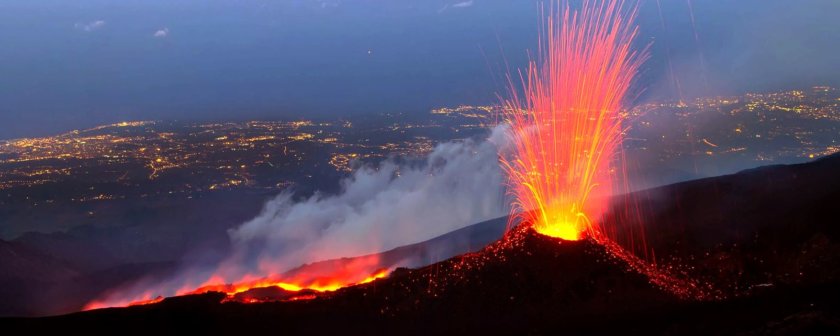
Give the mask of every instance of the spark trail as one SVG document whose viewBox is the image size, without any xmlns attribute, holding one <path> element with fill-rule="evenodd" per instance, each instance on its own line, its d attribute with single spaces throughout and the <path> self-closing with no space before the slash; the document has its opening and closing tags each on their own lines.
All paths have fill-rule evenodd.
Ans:
<svg viewBox="0 0 840 336">
<path fill-rule="evenodd" d="M 523 93 L 517 92 L 511 80 L 511 97 L 503 102 L 503 117 L 509 125 L 513 154 L 500 160 L 508 176 L 509 189 L 515 199 L 512 208 L 513 217 L 523 223 L 530 223 L 539 233 L 568 240 L 577 240 L 589 235 L 598 238 L 602 232 L 598 219 L 607 209 L 616 171 L 614 162 L 620 146 L 623 130 L 621 112 L 634 78 L 647 57 L 647 50 L 635 51 L 632 44 L 639 31 L 633 22 L 637 14 L 637 6 L 626 6 L 622 0 L 586 0 L 579 10 L 572 10 L 568 3 L 550 5 L 548 11 L 542 10 L 542 22 L 537 57 L 529 63 L 526 74 L 520 73 Z"/>
</svg>

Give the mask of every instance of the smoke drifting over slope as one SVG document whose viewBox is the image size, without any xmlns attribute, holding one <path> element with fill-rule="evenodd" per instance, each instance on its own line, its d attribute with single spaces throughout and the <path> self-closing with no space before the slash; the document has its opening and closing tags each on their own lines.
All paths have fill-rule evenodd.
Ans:
<svg viewBox="0 0 840 336">
<path fill-rule="evenodd" d="M 497 163 L 498 155 L 497 145 L 503 140 L 503 130 L 500 126 L 484 141 L 468 140 L 440 144 L 419 164 L 401 164 L 388 159 L 377 167 L 364 167 L 342 182 L 341 192 L 336 195 L 316 194 L 300 202 L 293 201 L 290 193 L 284 193 L 268 203 L 260 215 L 230 232 L 236 253 L 229 261 L 261 274 L 279 273 L 304 263 L 328 259 L 368 254 L 426 240 L 475 223 L 505 215 L 507 211 L 504 200 L 503 178 Z"/>
</svg>

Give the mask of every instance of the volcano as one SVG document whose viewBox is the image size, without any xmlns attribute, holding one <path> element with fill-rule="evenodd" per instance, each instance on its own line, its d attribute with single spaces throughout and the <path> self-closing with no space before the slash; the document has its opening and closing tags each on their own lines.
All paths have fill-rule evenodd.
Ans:
<svg viewBox="0 0 840 336">
<path fill-rule="evenodd" d="M 294 334 L 483 334 L 626 333 L 683 334 L 736 333 L 777 334 L 840 331 L 840 229 L 836 207 L 840 196 L 840 154 L 805 164 L 764 167 L 726 176 L 686 182 L 613 198 L 612 204 L 619 209 L 631 200 L 644 209 L 649 245 L 657 251 L 658 268 L 691 280 L 718 294 L 703 300 L 681 298 L 590 238 L 570 242 L 540 234 L 524 224 L 510 230 L 501 239 L 480 250 L 415 269 L 397 269 L 386 278 L 329 292 L 289 293 L 277 288 L 252 289 L 234 301 L 217 292 L 162 299 L 159 303 L 123 308 L 110 308 L 53 317 L 0 320 L 4 327 L 31 331 L 74 330 L 97 333 L 164 333 L 182 330 L 199 333 L 269 331 Z M 272 302 L 246 304 L 247 298 L 275 298 Z M 606 215 L 607 220 L 624 221 L 615 210 Z"/>
</svg>

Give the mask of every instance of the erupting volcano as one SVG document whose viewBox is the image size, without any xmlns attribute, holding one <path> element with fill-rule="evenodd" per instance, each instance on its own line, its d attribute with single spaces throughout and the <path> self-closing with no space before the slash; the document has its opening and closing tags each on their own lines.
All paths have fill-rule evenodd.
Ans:
<svg viewBox="0 0 840 336">
<path fill-rule="evenodd" d="M 632 45 L 638 31 L 634 24 L 637 8 L 620 1 L 585 1 L 579 10 L 574 10 L 565 2 L 561 5 L 551 4 L 547 12 L 543 10 L 537 59 L 530 62 L 526 74 L 521 76 L 524 93 L 518 94 L 511 81 L 511 98 L 503 102 L 504 122 L 508 124 L 512 154 L 500 156 L 500 164 L 508 176 L 508 190 L 514 197 L 510 218 L 545 235 L 566 240 L 578 240 L 589 236 L 666 288 L 686 287 L 672 281 L 610 240 L 606 235 L 617 230 L 603 228 L 600 218 L 607 209 L 617 174 L 616 154 L 620 149 L 623 130 L 621 112 L 634 78 L 646 57 L 646 52 L 635 52 Z M 312 292 L 324 292 L 385 277 L 397 264 L 382 265 L 376 255 L 354 259 L 353 265 L 326 264 L 314 273 L 299 270 L 290 274 L 246 275 L 230 284 L 223 268 L 197 286 L 179 286 L 176 295 L 197 294 L 213 291 L 226 293 L 233 301 L 239 294 L 257 288 L 278 287 L 287 292 L 301 293 L 287 297 L 310 298 Z M 119 296 L 88 304 L 88 309 L 106 306 L 152 303 L 159 301 L 159 294 L 152 289 L 126 299 Z"/>
<path fill-rule="evenodd" d="M 249 334 L 274 333 L 314 335 L 729 334 L 840 334 L 840 173 L 840 89 L 822 76 L 789 77 L 817 66 L 830 78 L 832 66 L 814 55 L 837 54 L 823 46 L 800 54 L 786 51 L 833 42 L 828 36 L 837 25 L 828 6 L 793 6 L 782 0 L 696 4 L 691 1 L 549 0 L 534 2 L 436 1 L 322 1 L 197 5 L 199 19 L 187 29 L 163 14 L 194 6 L 178 2 L 174 11 L 155 6 L 72 6 L 72 13 L 41 5 L 0 6 L 33 23 L 20 35 L 21 45 L 69 45 L 69 72 L 22 71 L 5 87 L 23 110 L 47 101 L 46 111 L 120 109 L 121 115 L 157 121 L 127 121 L 48 136 L 0 140 L 0 223 L 0 277 L 0 330 L 6 334 L 82 333 L 89 334 Z M 819 27 L 794 45 L 765 25 L 779 13 L 788 14 L 786 28 Z M 17 47 L 18 68 L 43 69 L 35 61 L 54 61 L 52 49 Z M 508 70 L 505 51 L 485 53 L 483 46 L 503 43 L 512 42 L 529 57 Z M 266 120 L 205 119 L 228 110 L 270 117 Z M 739 88 L 761 65 L 775 80 Z M 98 19 L 74 24 L 76 38 L 57 30 L 71 17 Z M 138 39 L 151 21 L 172 24 Z M 155 19 L 115 22 L 111 20 L 144 12 Z M 91 120 L 56 119 L 83 125 L 107 117 L 89 113 Z M 140 47 L 145 57 L 129 57 L 124 44 Z M 495 74 L 474 72 L 508 72 L 501 94 Z M 222 38 L 214 38 L 219 17 L 226 21 Z M 38 97 L 53 91 L 68 104 Z M 807 57 L 812 64 L 781 67 Z M 767 61 L 781 52 L 793 60 Z M 200 63 L 186 49 L 203 51 Z M 151 77 L 131 73 L 155 68 Z M 769 49 L 756 53 L 753 39 Z M 424 57 L 443 49 L 448 57 Z M 150 81 L 122 85 L 126 78 Z M 686 78 L 702 78 L 703 88 Z M 112 96 L 103 86 L 119 88 Z"/>
<path fill-rule="evenodd" d="M 509 177 L 509 188 L 515 199 L 512 209 L 513 217 L 530 224 L 539 232 L 549 236 L 570 240 L 579 240 L 587 234 L 600 235 L 599 218 L 607 208 L 607 198 L 611 193 L 616 173 L 614 160 L 620 147 L 623 129 L 621 112 L 632 82 L 647 54 L 633 51 L 632 45 L 638 29 L 633 23 L 636 13 L 636 8 L 626 9 L 622 1 L 585 1 L 580 11 L 573 10 L 566 4 L 561 7 L 550 6 L 541 32 L 537 59 L 530 63 L 526 74 L 522 75 L 524 94 L 512 89 L 511 99 L 504 101 L 504 117 L 510 125 L 510 134 L 514 149 L 510 158 L 503 157 L 501 162 Z"/>
<path fill-rule="evenodd" d="M 585 1 L 580 9 L 574 10 L 567 4 L 550 6 L 543 14 L 537 56 L 520 76 L 523 92 L 519 93 L 510 79 L 511 97 L 502 103 L 503 122 L 508 125 L 509 150 L 502 149 L 498 161 L 507 178 L 507 188 L 513 199 L 506 234 L 487 248 L 462 250 L 459 256 L 415 270 L 399 269 L 407 259 L 397 249 L 358 257 L 316 262 L 276 274 L 237 273 L 225 268 L 237 262 L 229 260 L 219 265 L 213 274 L 198 283 L 180 284 L 175 294 L 181 296 L 222 296 L 216 302 L 248 303 L 306 301 L 299 306 L 281 305 L 289 316 L 307 313 L 296 309 L 313 309 L 320 313 L 333 311 L 338 302 L 379 302 L 366 308 L 384 315 L 431 310 L 436 301 L 462 304 L 459 297 L 473 286 L 496 287 L 491 306 L 527 297 L 522 307 L 546 305 L 557 311 L 576 310 L 576 305 L 594 305 L 585 309 L 624 312 L 610 304 L 605 309 L 595 302 L 614 300 L 624 307 L 636 300 L 652 303 L 649 309 L 664 305 L 682 305 L 682 298 L 692 302 L 713 301 L 745 293 L 737 285 L 698 276 L 700 267 L 688 266 L 679 259 L 696 257 L 673 252 L 662 266 L 647 256 L 647 242 L 626 225 L 644 225 L 641 214 L 626 216 L 639 195 L 613 195 L 626 177 L 619 156 L 624 132 L 623 113 L 635 77 L 647 56 L 647 50 L 634 51 L 636 7 L 619 0 Z M 167 304 L 154 287 L 139 294 L 117 295 L 88 304 L 87 309 L 111 306 Z M 541 290 L 530 290 L 530 285 L 545 289 L 549 296 L 573 301 L 541 303 Z M 556 274 L 542 279 L 532 274 Z M 645 255 L 637 254 L 640 244 Z"/>
</svg>

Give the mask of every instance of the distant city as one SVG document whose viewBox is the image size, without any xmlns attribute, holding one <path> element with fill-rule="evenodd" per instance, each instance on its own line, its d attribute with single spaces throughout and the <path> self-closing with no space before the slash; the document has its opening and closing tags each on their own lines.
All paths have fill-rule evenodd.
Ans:
<svg viewBox="0 0 840 336">
<path fill-rule="evenodd" d="M 0 141 L 0 205 L 32 209 L 57 204 L 72 204 L 162 197 L 190 198 L 227 190 L 244 190 L 272 194 L 287 189 L 308 193 L 317 190 L 335 190 L 339 179 L 350 174 L 359 165 L 376 163 L 390 156 L 401 161 L 421 158 L 439 143 L 486 135 L 495 122 L 496 106 L 459 106 L 438 108 L 425 114 L 390 114 L 351 120 L 326 120 L 260 121 L 217 123 L 194 123 L 163 121 L 129 121 L 47 137 Z M 840 145 L 835 139 L 840 132 L 840 90 L 828 87 L 815 87 L 805 90 L 746 94 L 741 96 L 704 98 L 691 101 L 647 103 L 625 112 L 629 121 L 625 147 L 628 173 L 644 172 L 639 186 L 662 184 L 690 178 L 723 174 L 767 164 L 801 162 L 838 152 Z"/>
</svg>

